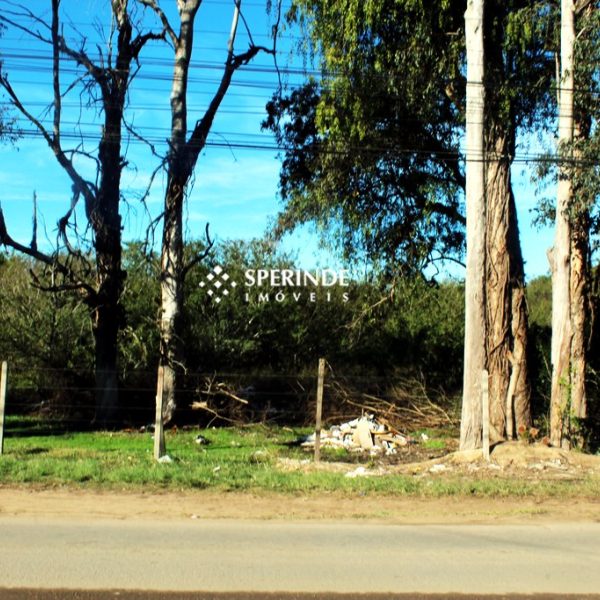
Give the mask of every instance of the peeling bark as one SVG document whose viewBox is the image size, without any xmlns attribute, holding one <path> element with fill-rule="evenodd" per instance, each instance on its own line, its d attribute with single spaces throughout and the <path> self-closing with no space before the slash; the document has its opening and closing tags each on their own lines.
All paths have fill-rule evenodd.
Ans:
<svg viewBox="0 0 600 600">
<path fill-rule="evenodd" d="M 510 390 L 512 395 L 507 397 L 508 406 L 512 405 L 513 414 L 512 427 L 506 427 L 507 438 L 512 440 L 519 430 L 530 428 L 532 424 L 531 409 L 531 384 L 528 363 L 528 341 L 529 321 L 528 308 L 526 299 L 524 265 L 520 242 L 518 221 L 514 195 L 511 189 L 509 224 L 509 244 L 511 287 L 511 338 L 512 345 L 511 378 L 514 382 L 514 389 Z"/>
<path fill-rule="evenodd" d="M 514 140 L 499 124 L 488 128 L 488 146 L 491 150 L 486 170 L 487 174 L 486 184 L 487 194 L 486 273 L 487 356 L 489 376 L 490 440 L 495 443 L 505 439 L 513 439 L 520 427 L 528 428 L 531 423 L 530 398 L 531 393 L 527 360 L 528 321 L 522 252 L 520 246 L 518 224 L 510 171 Z"/>
<path fill-rule="evenodd" d="M 589 208 L 593 203 L 593 198 L 588 198 L 586 191 L 577 184 L 574 188 L 574 205 L 571 210 L 570 271 L 570 317 L 572 330 L 571 347 L 571 404 L 572 416 L 578 420 L 584 419 L 588 416 L 587 411 L 586 377 L 589 332 L 590 308 L 589 302 L 591 277 L 590 258 L 590 215 Z M 574 139 L 585 140 L 589 138 L 591 127 L 591 118 L 587 115 L 579 115 L 574 122 Z M 579 447 L 583 444 L 580 427 L 575 433 Z M 580 158 L 580 152 L 575 148 L 574 153 L 575 158 Z"/>
<path fill-rule="evenodd" d="M 490 93 L 490 102 L 486 110 L 485 127 L 487 212 L 486 217 L 486 306 L 487 356 L 489 377 L 490 443 L 514 438 L 519 428 L 530 424 L 530 389 L 527 353 L 528 321 L 523 264 L 515 202 L 512 186 L 511 173 L 512 162 L 515 155 L 516 115 L 516 103 L 503 95 Z M 496 12 L 505 10 L 500 2 L 489 2 L 485 16 L 486 30 L 485 64 L 486 68 L 486 87 L 493 90 L 506 86 L 514 67 L 506 53 L 503 40 L 507 37 L 506 24 Z"/>
<path fill-rule="evenodd" d="M 570 315 L 572 330 L 570 356 L 571 354 L 571 415 L 577 419 L 585 419 L 587 415 L 587 402 L 585 381 L 587 362 L 587 328 L 589 313 L 588 307 L 589 269 L 588 253 L 589 245 L 589 220 L 587 211 L 577 216 L 572 224 L 570 278 Z"/>
<path fill-rule="evenodd" d="M 510 165 L 505 153 L 505 138 L 497 133 L 493 142 L 493 155 L 499 158 L 489 158 L 486 167 L 487 212 L 486 229 L 486 308 L 487 330 L 487 354 L 489 378 L 490 440 L 492 444 L 504 439 L 506 420 L 506 401 L 509 384 L 511 343 L 511 316 L 512 302 L 510 280 L 510 260 L 508 247 L 510 214 Z"/>
</svg>

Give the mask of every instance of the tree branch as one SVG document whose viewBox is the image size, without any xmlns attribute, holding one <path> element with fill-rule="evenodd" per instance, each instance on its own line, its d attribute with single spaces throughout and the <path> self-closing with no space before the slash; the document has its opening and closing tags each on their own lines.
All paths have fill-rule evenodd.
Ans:
<svg viewBox="0 0 600 600">
<path fill-rule="evenodd" d="M 177 46 L 179 42 L 179 38 L 172 27 L 166 15 L 157 3 L 156 0 L 137 0 L 140 4 L 153 10 L 160 20 L 162 24 L 164 29 L 164 33 L 168 34 L 174 46 Z"/>
<path fill-rule="evenodd" d="M 191 268 L 198 264 L 207 257 L 212 249 L 214 242 L 210 237 L 209 232 L 209 223 L 207 223 L 205 229 L 205 235 L 207 242 L 207 246 L 203 252 L 197 255 L 185 265 L 182 269 L 182 279 L 185 280 L 187 274 Z"/>
<path fill-rule="evenodd" d="M 85 291 L 88 298 L 95 294 L 95 290 L 90 285 L 75 278 L 72 270 L 58 260 L 56 256 L 49 255 L 39 251 L 35 245 L 27 246 L 18 242 L 13 238 L 8 233 L 2 208 L 0 206 L 0 244 L 10 248 L 54 269 L 71 282 L 65 285 L 70 289 L 74 290 L 76 289 Z M 32 273 L 37 285 L 39 279 L 36 275 Z"/>
<path fill-rule="evenodd" d="M 131 52 L 133 59 L 137 62 L 139 54 L 142 49 L 147 42 L 153 40 L 164 40 L 166 31 L 164 30 L 160 34 L 152 32 L 137 36 L 131 43 Z"/>
</svg>

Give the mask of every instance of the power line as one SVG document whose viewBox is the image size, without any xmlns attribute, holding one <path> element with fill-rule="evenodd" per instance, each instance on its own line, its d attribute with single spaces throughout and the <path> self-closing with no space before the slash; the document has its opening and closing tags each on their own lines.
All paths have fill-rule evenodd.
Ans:
<svg viewBox="0 0 600 600">
<path fill-rule="evenodd" d="M 372 154 L 388 153 L 400 155 L 414 155 L 434 159 L 438 157 L 453 161 L 464 161 L 464 156 L 460 152 L 451 150 L 443 151 L 413 148 L 405 148 L 390 146 L 346 146 L 338 149 L 325 146 L 314 145 L 312 149 L 325 155 Z M 552 164 L 567 164 L 573 166 L 600 166 L 600 158 L 594 160 L 577 158 L 570 159 L 553 154 L 516 153 L 510 163 L 515 164 L 527 164 L 531 163 Z M 249 141 L 218 141 L 209 139 L 205 145 L 207 147 L 244 150 L 277 152 L 286 151 L 287 147 L 272 143 L 260 143 Z M 60 136 L 66 140 L 98 142 L 102 139 L 101 133 L 83 132 L 65 132 Z M 495 156 L 491 153 L 487 153 L 484 157 L 469 157 L 470 160 L 489 162 L 509 159 L 505 156 Z M 42 134 L 36 129 L 21 130 L 23 137 L 28 138 L 41 138 Z M 148 143 L 164 143 L 166 138 L 154 135 L 144 138 Z M 241 135 L 258 136 L 258 134 L 234 134 L 214 132 L 213 136 Z M 142 140 L 133 137 L 127 140 L 127 144 L 144 144 Z"/>
</svg>

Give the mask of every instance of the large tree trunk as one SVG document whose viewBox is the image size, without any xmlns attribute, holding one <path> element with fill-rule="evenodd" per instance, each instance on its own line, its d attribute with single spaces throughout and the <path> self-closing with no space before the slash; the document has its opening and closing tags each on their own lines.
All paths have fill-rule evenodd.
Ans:
<svg viewBox="0 0 600 600">
<path fill-rule="evenodd" d="M 514 66 L 504 50 L 509 9 L 498 1 L 488 3 L 485 18 L 486 33 L 485 42 L 486 87 L 499 92 L 491 93 L 485 121 L 486 177 L 487 208 L 486 219 L 486 296 L 487 356 L 489 377 L 490 439 L 492 443 L 513 438 L 519 427 L 530 425 L 530 390 L 527 363 L 527 346 L 528 324 L 523 263 L 511 177 L 511 167 L 515 151 L 516 119 L 512 101 L 499 90 L 506 85 Z"/>
<path fill-rule="evenodd" d="M 506 401 L 507 409 L 507 424 L 506 431 L 508 439 L 512 439 L 517 432 L 523 429 L 528 429 L 532 426 L 531 405 L 531 387 L 528 366 L 528 342 L 529 320 L 525 289 L 524 266 L 520 243 L 518 222 L 514 195 L 511 190 L 510 204 L 509 245 L 511 276 L 511 330 L 512 338 L 511 377 Z M 515 418 L 510 419 L 511 410 Z"/>
<path fill-rule="evenodd" d="M 116 424 L 119 406 L 118 383 L 118 335 L 123 319 L 123 310 L 121 304 L 124 274 L 121 268 L 121 220 L 118 210 L 119 188 L 119 176 L 116 174 L 103 184 L 105 194 L 101 198 L 97 211 L 92 220 L 96 234 L 96 253 L 97 291 L 93 297 L 95 351 L 96 411 L 95 422 L 102 427 L 109 428 Z"/>
<path fill-rule="evenodd" d="M 570 257 L 569 286 L 571 333 L 570 364 L 570 437 L 577 446 L 582 447 L 585 443 L 581 421 L 587 418 L 587 405 L 586 380 L 590 310 L 589 301 L 591 272 L 590 265 L 590 215 L 588 207 L 594 203 L 587 198 L 587 191 L 576 185 L 574 189 L 574 205 L 571 210 L 570 229 Z M 574 122 L 574 139 L 579 140 L 589 139 L 591 124 L 589 117 L 583 115 Z M 580 158 L 580 152 L 575 148 L 574 159 Z"/>
<path fill-rule="evenodd" d="M 160 364 L 163 369 L 162 402 L 163 422 L 167 423 L 172 419 L 176 406 L 177 370 L 181 364 L 180 323 L 183 304 L 183 247 L 182 210 L 185 183 L 171 179 L 168 184 L 165 202 L 165 220 L 163 234 L 161 260 L 161 273 Z"/>
<path fill-rule="evenodd" d="M 161 280 L 161 363 L 164 375 L 161 391 L 157 391 L 157 402 L 162 402 L 163 422 L 167 422 L 172 418 L 176 405 L 177 369 L 182 363 L 182 356 L 179 330 L 184 301 L 183 288 L 186 268 L 183 264 L 183 246 L 182 215 L 186 187 L 191 177 L 200 153 L 204 147 L 216 113 L 229 87 L 235 70 L 245 64 L 259 52 L 260 48 L 253 45 L 245 52 L 235 57 L 233 49 L 240 13 L 240 1 L 235 3 L 232 24 L 228 46 L 228 54 L 220 84 L 201 120 L 197 121 L 191 135 L 187 141 L 187 87 L 190 62 L 193 50 L 194 19 L 201 2 L 197 0 L 189 0 L 178 5 L 180 16 L 180 31 L 177 37 L 171 29 L 172 40 L 175 46 L 175 60 L 171 96 L 171 146 L 168 181 L 165 199 L 164 225 L 161 258 L 162 273 Z"/>
<path fill-rule="evenodd" d="M 572 416 L 578 420 L 585 419 L 587 415 L 587 402 L 585 381 L 587 364 L 587 338 L 589 311 L 588 302 L 589 278 L 589 214 L 586 210 L 575 217 L 571 227 L 570 296 L 570 314 L 572 331 L 571 342 L 571 408 Z M 580 431 L 574 431 L 575 435 L 579 437 Z M 578 423 L 573 429 L 578 430 Z M 578 440 L 580 446 L 583 440 Z"/>
<path fill-rule="evenodd" d="M 95 357 L 96 412 L 94 422 L 102 428 L 113 428 L 117 422 L 119 405 L 117 362 L 118 364 L 118 349 L 117 340 L 119 327 L 115 317 L 115 311 L 107 304 L 96 308 L 94 321 Z"/>
<path fill-rule="evenodd" d="M 557 447 L 569 445 L 568 432 L 571 407 L 571 348 L 572 338 L 571 315 L 571 232 L 569 212 L 573 198 L 572 176 L 568 165 L 561 163 L 557 192 L 554 245 L 551 255 L 552 281 L 552 346 L 551 350 L 552 372 L 550 422 L 550 435 L 552 444 Z M 573 139 L 574 111 L 573 91 L 574 87 L 574 44 L 575 38 L 574 5 L 572 0 L 561 0 L 561 74 L 559 104 L 559 152 L 563 157 L 570 151 Z"/>
<path fill-rule="evenodd" d="M 161 252 L 161 296 L 160 333 L 160 365 L 163 369 L 163 379 L 161 389 L 157 391 L 157 401 L 162 403 L 163 422 L 167 424 L 172 418 L 176 407 L 177 371 L 182 362 L 180 338 L 180 323 L 183 306 L 183 206 L 186 186 L 191 175 L 191 170 L 188 165 L 187 132 L 187 90 L 189 67 L 193 49 L 194 19 L 200 4 L 199 0 L 178 5 L 180 17 L 180 32 L 175 41 L 175 56 L 171 95 L 171 149 L 168 167 L 168 179 L 164 205 L 164 223 Z M 158 396 L 162 391 L 162 398 Z"/>
<path fill-rule="evenodd" d="M 118 335 L 123 319 L 121 300 L 123 289 L 124 274 L 121 267 L 122 252 L 121 239 L 121 219 L 119 211 L 120 195 L 121 159 L 120 153 L 121 139 L 121 124 L 127 79 L 126 75 L 121 87 L 114 88 L 115 96 L 106 102 L 105 118 L 103 137 L 99 146 L 100 184 L 96 203 L 92 206 L 87 206 L 88 216 L 95 236 L 97 291 L 92 300 L 94 319 L 96 386 L 96 411 L 95 422 L 104 427 L 111 427 L 115 425 L 119 407 L 118 384 Z"/>
<path fill-rule="evenodd" d="M 466 234 L 467 266 L 465 284 L 465 333 L 463 390 L 460 441 L 461 450 L 472 449 L 482 446 L 482 423 L 481 390 L 482 373 L 486 366 L 485 271 L 485 229 L 486 213 L 483 122 L 485 97 L 483 83 L 483 0 L 469 0 L 465 17 L 465 24 L 467 48 L 467 113 L 466 136 Z"/>
<path fill-rule="evenodd" d="M 506 399 L 509 386 L 511 318 L 512 302 L 510 279 L 510 261 L 508 247 L 510 215 L 510 165 L 505 153 L 505 138 L 500 134 L 496 134 L 495 139 L 487 146 L 492 148 L 486 167 L 487 212 L 486 229 L 486 305 L 487 327 L 487 349 L 489 381 L 490 429 L 490 441 L 494 443 L 504 439 L 506 420 Z"/>
<path fill-rule="evenodd" d="M 527 342 L 528 322 L 522 254 L 520 244 L 517 218 L 510 172 L 511 163 L 509 157 L 513 155 L 514 140 L 506 133 L 501 125 L 496 124 L 488 127 L 490 158 L 486 164 L 487 177 L 486 181 L 487 199 L 486 268 L 487 354 L 489 377 L 490 439 L 492 443 L 507 439 L 513 439 L 519 427 L 528 427 L 531 422 L 529 377 L 527 363 Z"/>
</svg>

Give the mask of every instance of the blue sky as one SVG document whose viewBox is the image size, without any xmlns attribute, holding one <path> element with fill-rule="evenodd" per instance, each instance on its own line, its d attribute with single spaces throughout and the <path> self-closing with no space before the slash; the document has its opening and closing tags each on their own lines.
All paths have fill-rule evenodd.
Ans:
<svg viewBox="0 0 600 600">
<path fill-rule="evenodd" d="M 275 150 L 207 147 L 200 158 L 186 210 L 188 238 L 201 237 L 208 221 L 213 236 L 218 239 L 248 238 L 261 236 L 278 209 L 277 189 L 279 164 Z M 37 194 L 42 232 L 44 227 L 50 240 L 55 237 L 56 221 L 67 210 L 70 199 L 70 183 L 43 142 L 37 137 L 25 137 L 14 147 L 0 145 L 0 198 L 10 233 L 24 243 L 31 238 L 32 195 Z M 274 145 L 273 137 L 260 131 L 265 105 L 278 84 L 272 59 L 263 53 L 246 69 L 238 72 L 214 124 L 209 143 Z M 196 46 L 189 90 L 190 124 L 201 117 L 216 86 L 225 54 L 232 13 L 233 0 L 204 0 L 196 21 Z M 172 56 L 169 48 L 157 42 L 146 47 L 140 62 L 142 67 L 131 91 L 129 117 L 142 134 L 151 138 L 159 151 L 164 153 L 170 124 L 169 95 Z M 37 117 L 44 115 L 44 108 L 51 100 L 50 50 L 24 33 L 8 30 L 0 41 L 6 71 L 14 88 Z M 145 209 L 140 205 L 139 198 L 158 163 L 146 146 L 132 139 L 127 155 L 131 166 L 123 174 L 123 188 L 128 200 L 128 208 L 123 210 L 126 239 L 141 239 L 144 235 L 150 218 L 160 213 L 163 197 L 163 177 L 157 177 Z M 531 222 L 536 201 L 529 173 L 522 164 L 514 168 L 514 180 L 527 276 L 531 278 L 548 272 L 546 249 L 552 245 L 552 231 L 533 229 Z M 90 54 L 94 54 L 94 42 L 107 32 L 109 2 L 62 0 L 63 12 L 74 24 L 66 27 L 66 37 L 76 41 L 75 27 L 86 35 Z M 286 249 L 297 252 L 303 267 L 325 266 L 338 262 L 318 248 L 316 237 L 305 228 L 285 241 Z M 242 6 L 256 44 L 267 45 L 272 22 L 259 0 L 248 0 Z M 301 69 L 305 62 L 292 48 L 300 32 L 290 31 L 279 43 L 280 54 L 278 58 L 280 66 Z M 75 89 L 65 97 L 64 121 L 73 124 L 79 119 L 79 91 Z M 86 133 L 98 133 L 95 111 L 85 110 L 81 114 L 82 130 Z M 49 0 L 36 0 L 28 5 L 39 15 L 48 14 Z M 246 50 L 249 39 L 241 25 L 235 46 L 238 51 Z M 82 159 L 77 163 L 80 169 L 91 176 L 94 166 Z M 288 84 L 301 83 L 302 75 L 294 74 L 287 78 Z M 64 75 L 63 88 L 71 82 L 72 76 Z M 166 7 L 175 3 L 162 2 Z M 43 232 L 38 242 L 43 244 Z"/>
</svg>

